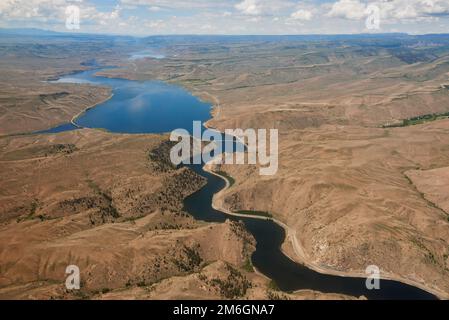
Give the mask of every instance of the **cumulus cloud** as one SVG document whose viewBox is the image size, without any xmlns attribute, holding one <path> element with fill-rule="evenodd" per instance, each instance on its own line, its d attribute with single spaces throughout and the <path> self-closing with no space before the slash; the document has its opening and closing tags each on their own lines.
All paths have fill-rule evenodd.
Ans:
<svg viewBox="0 0 449 320">
<path fill-rule="evenodd" d="M 259 5 L 257 0 L 244 0 L 244 1 L 235 5 L 235 8 L 244 14 L 251 15 L 259 15 L 262 11 Z"/>
<path fill-rule="evenodd" d="M 118 19 L 122 8 L 118 5 L 114 6 L 110 11 L 98 11 L 95 6 L 94 6 L 82 1 L 76 2 L 68 2 L 65 0 L 1 0 L 0 7 L 0 14 L 3 19 L 11 20 L 44 21 L 55 19 L 54 20 L 64 21 L 66 17 L 66 9 L 68 5 L 76 5 L 80 7 L 81 18 L 85 19 L 96 20 L 100 23 L 104 22 L 106 20 Z"/>
<path fill-rule="evenodd" d="M 89 15 L 87 15 L 87 19 L 88 18 L 95 21 L 102 25 L 106 25 L 110 23 L 112 20 L 117 21 L 120 17 L 121 12 L 122 8 L 118 5 L 117 4 L 112 11 L 104 12 L 100 12 L 94 11 Z M 125 25 L 123 21 L 118 23 L 124 25 Z"/>
<path fill-rule="evenodd" d="M 347 19 L 352 20 L 360 20 L 366 16 L 366 4 L 362 3 L 358 0 L 339 0 L 333 4 L 331 10 L 327 15 L 330 17 L 334 17 Z"/>
<path fill-rule="evenodd" d="M 302 9 L 299 9 L 291 14 L 291 18 L 297 20 L 305 21 L 309 21 L 312 19 L 313 15 L 314 14 L 310 11 Z"/>
<path fill-rule="evenodd" d="M 369 5 L 373 5 L 379 7 L 382 19 L 391 21 L 406 20 L 419 20 L 444 16 L 449 14 L 449 0 L 384 0 L 372 1 L 350 0 L 339 0 L 331 5 L 330 11 L 326 14 L 328 17 L 332 17 L 353 20 L 359 20 L 367 17 L 368 14 L 367 9 Z"/>
<path fill-rule="evenodd" d="M 29 1 L 21 0 L 2 0 L 0 3 L 0 14 L 3 19 L 12 19 L 23 20 L 28 19 L 43 20 L 47 20 L 61 17 L 65 14 L 65 10 L 67 3 L 63 0 L 27 0 Z"/>
<path fill-rule="evenodd" d="M 157 12 L 162 10 L 162 8 L 157 6 L 151 6 L 147 9 L 152 12 Z"/>
<path fill-rule="evenodd" d="M 395 0 L 397 1 L 390 2 L 380 3 L 381 9 L 386 17 L 390 17 L 398 19 L 417 19 L 429 17 L 436 17 L 440 16 L 449 15 L 449 0 L 408 0 L 410 1 L 402 0 Z"/>
<path fill-rule="evenodd" d="M 228 6 L 224 1 L 199 0 L 198 0 L 120 0 L 120 3 L 126 6 L 141 6 L 158 7 L 168 9 L 207 9 L 220 8 Z"/>
<path fill-rule="evenodd" d="M 81 32 L 118 32 L 123 33 L 136 34 L 147 34 L 156 31 L 167 34 L 174 33 L 196 33 L 216 31 L 222 33 L 251 33 L 264 34 L 305 33 L 310 30 L 314 33 L 346 33 L 363 32 L 364 21 L 372 11 L 366 10 L 371 6 L 378 6 L 382 25 L 384 31 L 398 30 L 409 32 L 413 23 L 416 27 L 412 30 L 425 30 L 425 32 L 446 32 L 449 28 L 449 0 L 227 0 L 223 1 L 203 0 L 117 0 L 105 2 L 100 6 L 98 0 L 83 0 L 78 2 L 65 0 L 0 0 L 0 27 L 34 27 L 58 30 L 65 30 L 66 8 L 70 3 L 80 7 L 81 19 Z"/>
<path fill-rule="evenodd" d="M 247 15 L 259 15 L 272 16 L 278 14 L 286 15 L 290 15 L 292 11 L 295 7 L 297 3 L 293 0 L 241 0 L 233 7 L 242 14 Z"/>
</svg>

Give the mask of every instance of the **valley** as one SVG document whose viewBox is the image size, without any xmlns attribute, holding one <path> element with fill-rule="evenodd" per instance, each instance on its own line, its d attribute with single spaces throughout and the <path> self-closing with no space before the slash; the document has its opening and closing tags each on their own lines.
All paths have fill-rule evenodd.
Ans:
<svg viewBox="0 0 449 320">
<path fill-rule="evenodd" d="M 184 210 L 184 200 L 202 188 L 207 182 L 192 169 L 172 167 L 166 158 L 170 148 L 166 134 L 123 134 L 94 129 L 84 129 L 50 134 L 24 135 L 68 123 L 86 108 L 109 101 L 112 89 L 99 85 L 46 82 L 77 71 L 112 65 L 118 67 L 97 72 L 101 77 L 161 81 L 182 87 L 214 106 L 207 126 L 221 130 L 236 128 L 275 128 L 279 130 L 279 173 L 264 178 L 254 165 L 223 165 L 212 168 L 228 178 L 229 186 L 215 198 L 221 210 L 239 213 L 263 213 L 287 226 L 289 232 L 282 246 L 283 253 L 296 262 L 326 274 L 363 277 L 367 265 L 379 265 L 384 277 L 421 288 L 441 298 L 449 296 L 449 224 L 446 200 L 446 172 L 449 165 L 449 121 L 444 117 L 405 127 L 384 125 L 422 116 L 449 112 L 449 92 L 440 84 L 447 83 L 449 74 L 449 39 L 445 36 L 387 36 L 376 39 L 351 38 L 253 37 L 173 37 L 147 37 L 136 42 L 126 38 L 111 43 L 107 38 L 93 41 L 41 39 L 42 45 L 9 39 L 2 43 L 0 113 L 1 134 L 0 143 L 1 182 L 0 191 L 0 298 L 113 299 L 237 299 L 347 299 L 361 297 L 304 289 L 294 292 L 282 292 L 248 263 L 258 243 L 245 226 L 236 221 L 207 222 L 196 220 Z M 82 268 L 83 289 L 79 293 L 67 292 L 63 286 L 65 266 L 73 262 Z M 146 48 L 157 48 L 164 56 L 129 59 L 132 54 Z M 416 49 L 413 43 L 441 42 L 439 49 L 422 46 Z M 67 58 L 74 46 L 81 48 L 81 54 L 72 59 Z M 59 52 L 60 56 L 48 56 L 48 52 Z"/>
</svg>

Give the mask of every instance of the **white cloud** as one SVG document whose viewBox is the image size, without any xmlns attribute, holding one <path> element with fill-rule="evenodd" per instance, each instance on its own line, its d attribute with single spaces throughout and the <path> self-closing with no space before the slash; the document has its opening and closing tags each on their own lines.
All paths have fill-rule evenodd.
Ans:
<svg viewBox="0 0 449 320">
<path fill-rule="evenodd" d="M 415 19 L 419 20 L 425 18 L 437 17 L 440 16 L 449 15 L 449 0 L 395 0 L 397 1 L 383 3 L 379 3 L 384 16 L 388 18 L 403 19 Z"/>
<path fill-rule="evenodd" d="M 358 0 L 339 0 L 333 4 L 331 10 L 327 15 L 330 17 L 334 17 L 347 19 L 352 20 L 360 20 L 366 16 L 366 4 L 362 3 Z"/>
<path fill-rule="evenodd" d="M 398 19 L 411 19 L 416 18 L 420 15 L 419 14 L 416 9 L 416 8 L 410 5 L 407 5 L 406 7 L 400 8 L 394 12 L 393 11 L 393 16 Z"/>
<path fill-rule="evenodd" d="M 301 9 L 300 9 L 291 14 L 291 18 L 297 20 L 305 21 L 309 21 L 311 20 L 313 16 L 312 12 L 307 10 Z"/>
<path fill-rule="evenodd" d="M 65 31 L 65 10 L 68 4 L 79 5 L 81 14 L 81 32 L 148 34 L 158 32 L 166 34 L 177 33 L 204 33 L 212 31 L 220 33 L 269 34 L 300 33 L 355 33 L 364 31 L 364 21 L 368 14 L 366 10 L 369 4 L 379 6 L 383 31 L 387 32 L 397 30 L 408 32 L 419 30 L 426 32 L 446 32 L 449 28 L 449 0 L 270 0 L 131 0 L 101 1 L 101 7 L 96 0 L 83 0 L 79 2 L 64 0 L 0 0 L 0 27 L 34 27 Z M 115 6 L 118 2 L 121 6 Z"/>
<path fill-rule="evenodd" d="M 68 2 L 65 0 L 1 0 L 0 7 L 0 14 L 3 19 L 10 20 L 39 21 L 48 21 L 50 20 L 65 21 L 66 17 L 66 9 L 68 5 L 75 5 L 80 7 L 81 19 L 87 19 L 95 21 L 102 24 L 108 20 L 118 19 L 122 9 L 118 4 L 110 10 L 112 11 L 98 11 L 95 6 L 89 4 L 82 1 L 76 2 Z"/>
<path fill-rule="evenodd" d="M 89 14 L 85 12 L 84 13 L 83 17 L 86 19 L 92 20 L 102 25 L 107 25 L 111 23 L 113 21 L 117 22 L 117 21 L 120 17 L 121 12 L 122 8 L 118 5 L 116 6 L 115 6 L 113 10 L 109 12 L 100 12 L 94 11 Z"/>
<path fill-rule="evenodd" d="M 420 0 L 420 1 L 422 8 L 422 12 L 427 14 L 436 15 L 440 15 L 442 14 L 449 15 L 449 0 Z"/>
<path fill-rule="evenodd" d="M 164 21 L 162 20 L 157 20 L 155 21 L 149 21 L 145 23 L 144 27 L 151 29 L 148 31 L 152 31 L 156 30 L 157 31 L 165 27 L 166 25 Z"/>
<path fill-rule="evenodd" d="M 391 23 L 406 20 L 408 21 L 413 20 L 420 21 L 424 19 L 429 19 L 442 16 L 449 15 L 449 0 L 383 0 L 371 1 L 367 0 L 363 1 L 359 0 L 339 0 L 332 4 L 330 10 L 326 15 L 329 17 L 340 18 L 350 20 L 359 20 L 365 18 L 367 15 L 367 10 L 368 5 L 374 5 L 378 7 L 381 14 L 381 18 Z"/>
<path fill-rule="evenodd" d="M 157 6 L 151 6 L 147 9 L 152 12 L 157 12 L 162 10 L 162 8 Z"/>
<path fill-rule="evenodd" d="M 235 4 L 235 8 L 244 14 L 251 15 L 258 15 L 262 12 L 257 0 L 243 0 L 243 2 L 239 3 L 236 6 Z"/>
<path fill-rule="evenodd" d="M 3 19 L 14 19 L 23 20 L 27 19 L 44 20 L 59 18 L 64 16 L 67 3 L 63 0 L 1 0 L 0 5 L 0 14 Z"/>
<path fill-rule="evenodd" d="M 242 1 L 238 3 L 233 7 L 243 15 L 259 15 L 272 16 L 278 14 L 289 16 L 296 5 L 296 2 L 293 0 L 239 0 Z"/>
<path fill-rule="evenodd" d="M 127 6 L 140 6 L 157 7 L 169 9 L 208 9 L 228 7 L 228 5 L 223 1 L 199 0 L 120 0 L 120 3 Z"/>
</svg>

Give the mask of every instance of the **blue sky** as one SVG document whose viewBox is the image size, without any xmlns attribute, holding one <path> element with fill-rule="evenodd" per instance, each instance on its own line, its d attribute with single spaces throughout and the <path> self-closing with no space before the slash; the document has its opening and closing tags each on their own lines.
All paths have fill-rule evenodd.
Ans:
<svg viewBox="0 0 449 320">
<path fill-rule="evenodd" d="M 80 18 L 80 29 L 75 31 L 85 32 L 142 35 L 165 34 L 325 34 L 380 32 L 405 32 L 414 34 L 431 33 L 449 33 L 449 0 L 271 0 L 96 0 L 0 0 L 0 27 L 34 27 L 66 32 L 67 6 L 75 6 L 79 8 Z"/>
</svg>

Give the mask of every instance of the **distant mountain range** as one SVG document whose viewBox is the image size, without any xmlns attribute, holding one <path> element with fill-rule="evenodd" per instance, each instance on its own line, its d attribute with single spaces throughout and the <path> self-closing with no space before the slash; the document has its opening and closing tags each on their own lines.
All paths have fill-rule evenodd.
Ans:
<svg viewBox="0 0 449 320">
<path fill-rule="evenodd" d="M 387 38 L 396 39 L 415 39 L 448 38 L 449 34 L 410 35 L 405 33 L 389 33 L 355 34 L 342 34 L 330 35 L 322 34 L 300 35 L 188 35 L 156 35 L 145 37 L 122 36 L 103 34 L 64 32 L 59 32 L 35 28 L 0 28 L 0 35 L 5 36 L 20 36 L 43 37 L 91 37 L 100 38 L 104 37 L 137 38 L 146 38 L 155 41 L 183 41 L 187 40 L 197 42 L 209 42 L 214 40 L 238 42 L 251 40 L 256 41 L 280 41 L 284 40 L 309 41 L 324 41 L 370 39 L 383 39 Z"/>
<path fill-rule="evenodd" d="M 80 38 L 84 39 L 89 38 L 102 39 L 107 38 L 109 39 L 114 38 L 133 39 L 136 37 L 128 36 L 121 36 L 102 34 L 83 33 L 75 32 L 60 32 L 35 28 L 0 28 L 0 36 L 5 37 L 46 37 L 73 38 Z"/>
<path fill-rule="evenodd" d="M 48 36 L 61 35 L 65 35 L 65 33 L 46 30 L 34 28 L 19 28 L 15 29 L 9 28 L 0 28 L 0 34 L 13 35 L 35 36 Z"/>
</svg>

